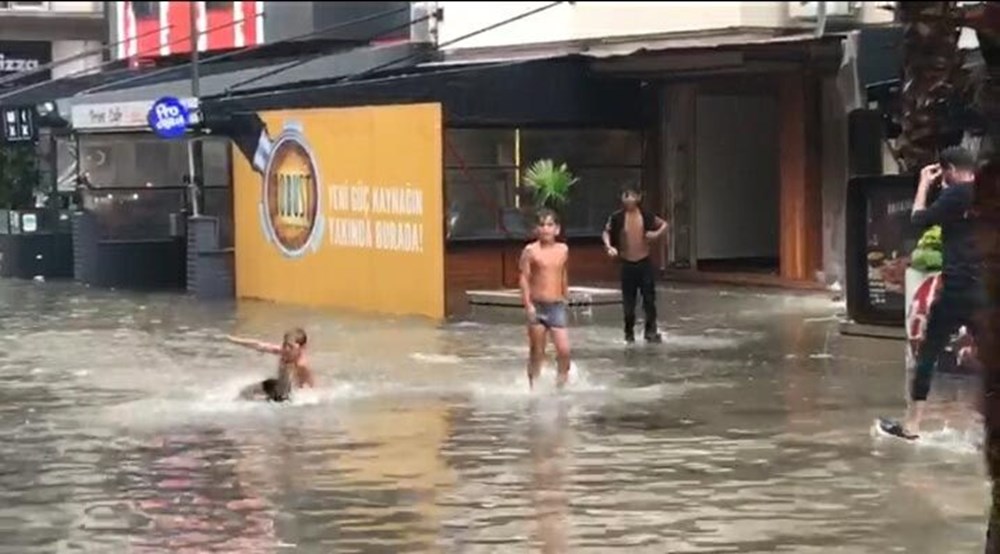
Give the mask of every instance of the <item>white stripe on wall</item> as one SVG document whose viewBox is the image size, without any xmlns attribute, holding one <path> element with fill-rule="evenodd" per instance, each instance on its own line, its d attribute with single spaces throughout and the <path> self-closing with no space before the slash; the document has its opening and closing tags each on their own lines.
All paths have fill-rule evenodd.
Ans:
<svg viewBox="0 0 1000 554">
<path fill-rule="evenodd" d="M 204 1 L 195 2 L 197 9 L 197 17 L 198 37 L 197 46 L 199 51 L 205 51 L 207 48 L 208 38 L 205 32 L 207 28 L 207 18 L 206 5 Z"/>
<path fill-rule="evenodd" d="M 171 34 L 170 32 L 169 13 L 171 2 L 167 1 L 159 1 L 159 52 L 161 56 L 168 56 L 171 52 L 170 38 Z"/>
<path fill-rule="evenodd" d="M 117 58 L 120 59 L 127 57 L 128 36 L 126 30 L 126 12 L 129 8 L 129 3 L 125 2 L 118 2 L 113 7 L 114 11 L 117 36 L 113 39 L 118 42 L 117 47 Z"/>
<path fill-rule="evenodd" d="M 137 35 L 138 35 L 137 28 L 137 23 L 134 10 L 134 4 L 129 3 L 129 9 L 127 10 L 128 24 L 130 30 L 127 53 L 127 57 L 136 56 L 138 52 Z"/>
<path fill-rule="evenodd" d="M 256 34 L 255 32 L 256 44 L 264 44 L 265 40 L 264 33 L 264 1 L 256 1 L 255 4 L 254 16 Z"/>
<path fill-rule="evenodd" d="M 246 40 L 244 27 L 245 23 L 244 18 L 242 1 L 233 1 L 233 18 L 234 24 L 233 28 L 234 32 L 234 47 L 239 48 L 246 46 Z"/>
</svg>

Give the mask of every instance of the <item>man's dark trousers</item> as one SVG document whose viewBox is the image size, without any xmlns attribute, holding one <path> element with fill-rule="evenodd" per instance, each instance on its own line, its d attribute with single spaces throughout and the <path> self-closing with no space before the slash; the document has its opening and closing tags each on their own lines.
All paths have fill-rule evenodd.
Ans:
<svg viewBox="0 0 1000 554">
<path fill-rule="evenodd" d="M 636 321 L 636 309 L 637 295 L 641 293 L 645 319 L 645 336 L 648 338 L 657 334 L 657 318 L 655 294 L 655 274 L 652 261 L 648 257 L 638 261 L 621 260 L 621 284 L 626 340 L 634 340 L 634 328 Z"/>
</svg>

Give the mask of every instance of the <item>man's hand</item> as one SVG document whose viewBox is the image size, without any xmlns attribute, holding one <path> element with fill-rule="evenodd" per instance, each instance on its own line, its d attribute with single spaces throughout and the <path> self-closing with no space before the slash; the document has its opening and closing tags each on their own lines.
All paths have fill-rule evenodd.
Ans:
<svg viewBox="0 0 1000 554">
<path fill-rule="evenodd" d="M 916 214 L 925 210 L 927 206 L 927 200 L 930 193 L 931 186 L 940 178 L 943 172 L 940 164 L 931 164 L 924 167 L 920 173 L 920 179 L 914 201 L 912 213 Z"/>
<path fill-rule="evenodd" d="M 618 250 L 615 247 L 611 246 L 606 246 L 606 251 L 607 255 L 611 258 L 617 258 L 619 254 Z"/>
<path fill-rule="evenodd" d="M 658 231 L 649 231 L 644 234 L 646 235 L 645 236 L 646 240 L 651 242 L 656 240 L 660 237 L 660 232 Z"/>
<path fill-rule="evenodd" d="M 920 187 L 928 187 L 941 177 L 943 171 L 940 164 L 931 164 L 926 166 L 921 170 L 920 179 Z"/>
<path fill-rule="evenodd" d="M 537 311 L 533 303 L 528 303 L 525 307 L 526 316 L 529 323 L 535 323 L 537 318 Z"/>
</svg>

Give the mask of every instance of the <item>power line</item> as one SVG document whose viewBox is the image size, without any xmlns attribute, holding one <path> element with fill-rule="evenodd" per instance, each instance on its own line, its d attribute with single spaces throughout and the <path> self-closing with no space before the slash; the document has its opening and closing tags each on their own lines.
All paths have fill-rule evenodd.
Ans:
<svg viewBox="0 0 1000 554">
<path fill-rule="evenodd" d="M 556 1 L 546 5 L 484 27 L 438 45 L 437 48 L 442 49 L 473 37 L 525 18 L 532 16 L 560 5 L 566 3 L 565 1 Z M 398 59 L 388 62 L 351 76 L 349 76 L 337 81 L 338 83 L 350 81 L 392 66 L 417 56 L 418 54 L 409 54 Z"/>
<path fill-rule="evenodd" d="M 439 49 L 449 46 L 514 22 L 537 14 L 567 2 L 563 1 L 557 1 L 506 19 L 497 22 L 440 44 L 436 47 Z M 353 75 L 346 76 L 336 80 L 332 84 L 337 85 L 351 81 L 371 74 L 385 68 L 390 67 L 422 55 L 422 52 L 408 54 Z M 226 93 L 228 97 L 232 91 L 232 86 Z"/>
<path fill-rule="evenodd" d="M 47 63 L 29 71 L 16 73 L 2 78 L 0 78 L 0 85 L 20 80 L 31 76 L 65 64 L 90 55 L 102 53 L 106 50 L 118 46 L 131 39 L 124 39 L 108 44 L 104 44 L 100 47 L 85 51 Z M 136 39 L 161 32 L 157 29 L 136 36 Z"/>
<path fill-rule="evenodd" d="M 516 66 L 525 63 L 525 60 L 515 59 L 502 61 L 487 62 L 477 65 L 477 68 L 488 69 Z M 309 89 L 311 93 L 319 90 L 332 91 L 353 85 L 351 83 L 332 82 L 319 84 Z M 364 84 L 375 85 L 382 84 L 410 76 L 413 74 L 403 74 L 399 75 L 393 74 L 367 80 Z M 271 95 L 275 92 L 270 87 L 266 90 L 258 89 L 236 97 L 240 100 L 248 100 Z M 436 71 L 432 74 L 440 76 L 467 71 L 466 67 L 457 66 Z M 208 99 L 213 102 L 224 102 L 225 100 L 220 97 Z"/>
<path fill-rule="evenodd" d="M 214 62 L 249 53 L 257 50 L 308 38 L 377 18 L 396 14 L 410 8 L 400 8 L 345 22 L 338 23 L 322 28 L 267 44 L 260 44 L 245 48 L 219 54 L 205 58 L 201 63 Z M 104 90 L 113 86 L 119 86 L 153 77 L 171 71 L 175 71 L 184 65 L 179 65 L 149 73 L 135 76 L 90 88 L 77 93 L 77 96 L 90 94 Z"/>
<path fill-rule="evenodd" d="M 0 100 L 16 94 L 20 94 L 51 83 L 90 73 L 97 69 L 100 69 L 120 62 L 120 60 L 110 60 L 93 67 L 89 67 L 72 73 L 59 78 L 49 80 L 19 88 L 0 95 Z M 209 28 L 201 32 L 206 34 L 235 25 L 236 21 Z M 128 82 L 128 80 L 122 80 L 104 84 L 97 87 L 92 87 L 76 94 L 82 94 L 90 90 L 97 88 L 101 89 L 113 86 L 122 82 Z M 190 40 L 195 33 L 190 34 L 172 41 L 167 45 L 170 46 Z M 163 70 L 177 71 L 180 66 L 172 66 Z M 135 77 L 149 77 L 153 73 L 145 73 Z M 259 13 L 257 17 L 262 17 L 265 15 Z"/>
<path fill-rule="evenodd" d="M 225 93 L 227 94 L 231 91 L 245 86 L 246 85 L 287 71 L 329 55 L 336 52 L 325 51 L 318 54 L 293 62 L 289 64 L 249 78 L 231 85 L 226 88 Z M 438 16 L 440 11 L 428 14 L 419 18 L 386 30 L 379 34 L 369 38 L 368 42 L 382 38 L 399 30 L 408 28 L 414 25 Z"/>
</svg>

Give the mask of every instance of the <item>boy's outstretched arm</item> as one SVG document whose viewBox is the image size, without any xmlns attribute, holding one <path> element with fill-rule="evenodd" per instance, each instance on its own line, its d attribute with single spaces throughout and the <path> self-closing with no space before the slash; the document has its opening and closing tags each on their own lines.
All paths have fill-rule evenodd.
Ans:
<svg viewBox="0 0 1000 554">
<path fill-rule="evenodd" d="M 232 336 L 226 336 L 226 340 L 234 344 L 254 349 L 260 352 L 274 354 L 279 354 L 281 350 L 280 346 L 250 339 L 245 339 Z"/>
</svg>

